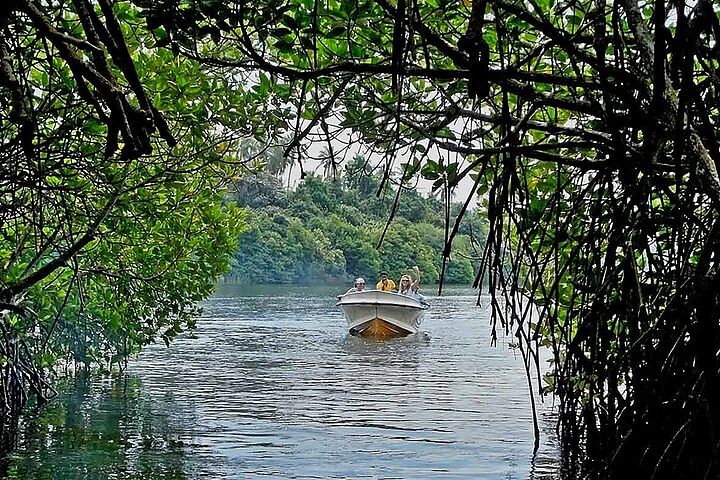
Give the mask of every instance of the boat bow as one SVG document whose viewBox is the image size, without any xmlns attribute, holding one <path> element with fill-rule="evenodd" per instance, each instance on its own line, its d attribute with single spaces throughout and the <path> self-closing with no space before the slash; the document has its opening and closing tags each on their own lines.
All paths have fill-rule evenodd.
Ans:
<svg viewBox="0 0 720 480">
<path fill-rule="evenodd" d="M 377 337 L 401 336 L 418 332 L 421 323 L 428 307 L 415 298 L 409 296 L 376 290 L 349 293 L 338 297 L 337 305 L 345 315 L 351 333 Z"/>
</svg>

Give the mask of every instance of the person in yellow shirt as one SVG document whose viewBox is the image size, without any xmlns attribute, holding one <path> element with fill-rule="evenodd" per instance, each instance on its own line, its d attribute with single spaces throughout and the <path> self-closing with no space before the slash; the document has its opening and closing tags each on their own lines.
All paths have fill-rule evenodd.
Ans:
<svg viewBox="0 0 720 480">
<path fill-rule="evenodd" d="M 376 285 L 376 290 L 381 290 L 385 292 L 391 292 L 396 289 L 396 285 L 393 280 L 389 278 L 387 272 L 384 271 L 380 273 L 380 279 Z"/>
</svg>

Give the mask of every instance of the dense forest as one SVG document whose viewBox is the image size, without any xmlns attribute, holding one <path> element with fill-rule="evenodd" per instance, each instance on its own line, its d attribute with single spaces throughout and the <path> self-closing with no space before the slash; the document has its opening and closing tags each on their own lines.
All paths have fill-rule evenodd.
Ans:
<svg viewBox="0 0 720 480">
<path fill-rule="evenodd" d="M 286 189 L 277 177 L 269 174 L 249 175 L 235 181 L 228 198 L 238 206 L 248 208 L 248 229 L 239 236 L 238 249 L 233 259 L 231 272 L 225 275 L 225 281 L 260 283 L 317 283 L 347 281 L 357 276 L 366 277 L 371 284 L 383 269 L 396 279 L 415 265 L 419 265 L 423 283 L 439 283 L 442 267 L 442 254 L 446 241 L 444 203 L 432 196 L 424 197 L 414 189 L 404 189 L 397 197 L 397 190 L 388 182 L 376 196 L 382 179 L 377 175 L 365 174 L 366 160 L 357 156 L 343 171 L 327 178 L 308 173 L 295 189 Z M 454 240 L 453 257 L 447 262 L 443 282 L 470 284 L 474 281 L 486 233 L 481 214 L 471 210 L 465 217 L 460 232 Z M 394 217 L 380 243 L 380 236 L 384 233 L 396 197 L 398 201 Z M 450 204 L 455 210 L 461 206 Z"/>
</svg>

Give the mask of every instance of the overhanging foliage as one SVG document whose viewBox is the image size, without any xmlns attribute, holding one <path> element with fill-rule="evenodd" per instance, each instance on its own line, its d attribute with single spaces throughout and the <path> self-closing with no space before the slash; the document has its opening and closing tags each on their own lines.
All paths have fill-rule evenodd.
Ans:
<svg viewBox="0 0 720 480">
<path fill-rule="evenodd" d="M 578 0 L 464 0 L 327 0 L 203 1 L 134 0 L 142 8 L 159 45 L 226 71 L 260 70 L 258 91 L 292 106 L 293 116 L 284 122 L 295 138 L 286 152 L 302 159 L 313 140 L 325 140 L 334 159 L 359 139 L 385 158 L 387 170 L 400 165 L 408 180 L 419 172 L 439 189 L 452 190 L 464 177 L 473 179 L 475 193 L 486 199 L 491 226 L 484 264 L 490 283 L 496 325 L 518 335 L 529 367 L 536 363 L 539 344 L 549 345 L 555 356 L 549 383 L 560 399 L 560 423 L 568 475 L 656 478 L 714 478 L 718 473 L 720 426 L 719 318 L 718 213 L 720 186 L 718 179 L 718 12 L 709 0 L 694 2 Z M 450 243 L 454 226 L 448 223 L 446 240 Z"/>
<path fill-rule="evenodd" d="M 234 209 L 221 207 L 224 153 L 243 132 L 239 129 L 210 129 L 223 121 L 214 113 L 222 102 L 232 100 L 228 80 L 200 70 L 196 63 L 174 57 L 170 52 L 146 49 L 151 37 L 130 5 L 80 0 L 73 2 L 8 1 L 0 5 L 0 311 L 0 437 L 3 453 L 29 393 L 41 402 L 52 394 L 51 373 L 59 365 L 122 365 L 129 355 L 160 337 L 166 341 L 194 325 L 195 302 L 211 293 L 214 279 L 228 267 L 227 256 L 233 249 L 244 218 Z"/>
</svg>

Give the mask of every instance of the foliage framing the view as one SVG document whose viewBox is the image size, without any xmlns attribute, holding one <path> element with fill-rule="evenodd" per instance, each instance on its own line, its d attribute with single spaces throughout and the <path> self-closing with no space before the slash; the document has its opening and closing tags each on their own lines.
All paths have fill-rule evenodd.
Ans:
<svg viewBox="0 0 720 480">
<path fill-rule="evenodd" d="M 482 271 L 488 274 L 496 324 L 518 335 L 528 366 L 537 365 L 537 349 L 541 343 L 551 348 L 555 361 L 547 384 L 558 396 L 567 475 L 709 478 L 718 476 L 720 425 L 720 264 L 718 101 L 720 20 L 713 2 L 614 0 L 267 0 L 255 2 L 204 0 L 137 0 L 159 44 L 211 66 L 235 71 L 262 69 L 258 84 L 268 97 L 280 98 L 296 112 L 285 124 L 296 136 L 286 153 L 302 158 L 313 140 L 327 141 L 333 162 L 358 140 L 386 157 L 387 171 L 400 161 L 408 181 L 419 171 L 438 188 L 452 189 L 463 178 L 472 178 L 476 192 L 487 198 L 490 227 Z"/>
<path fill-rule="evenodd" d="M 210 294 L 214 280 L 226 270 L 244 219 L 238 209 L 222 206 L 223 152 L 242 131 L 226 129 L 222 135 L 210 128 L 223 122 L 214 112 L 228 109 L 219 103 L 236 101 L 226 79 L 200 70 L 198 64 L 178 58 L 167 51 L 146 49 L 152 38 L 132 5 L 78 0 L 71 2 L 8 1 L 0 6 L 0 317 L 0 455 L 8 446 L 21 409 L 31 393 L 40 403 L 53 393 L 50 374 L 60 361 L 72 365 L 118 365 L 143 346 L 160 338 L 167 342 L 183 330 L 194 328 L 195 303 Z"/>
</svg>

